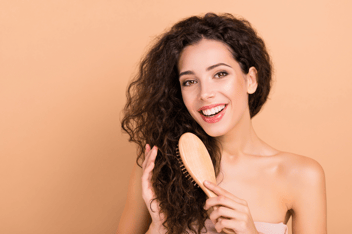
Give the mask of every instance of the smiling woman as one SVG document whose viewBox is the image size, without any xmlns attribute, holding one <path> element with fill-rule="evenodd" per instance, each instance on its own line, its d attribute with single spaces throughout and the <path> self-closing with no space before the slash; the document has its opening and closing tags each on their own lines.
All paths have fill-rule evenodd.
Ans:
<svg viewBox="0 0 352 234">
<path fill-rule="evenodd" d="M 270 146 L 259 138 L 254 131 L 251 120 L 259 112 L 266 101 L 271 87 L 271 62 L 263 41 L 256 33 L 248 21 L 226 14 L 218 15 L 209 13 L 202 17 L 194 16 L 180 21 L 161 37 L 141 62 L 138 75 L 128 88 L 127 99 L 121 127 L 130 135 L 130 141 L 137 143 L 139 151 L 130 182 L 128 197 L 117 232 L 127 234 L 146 233 L 216 233 L 226 229 L 238 234 L 276 233 L 283 234 L 288 232 L 286 224 L 292 215 L 294 234 L 326 234 L 326 205 L 324 172 L 319 163 L 307 157 L 277 150 Z M 205 183 L 206 187 L 219 196 L 208 199 L 201 189 L 194 187 L 191 182 L 184 177 L 177 160 L 176 150 L 179 137 L 186 132 L 191 132 L 197 135 L 204 143 L 210 154 L 214 166 L 217 184 Z"/>
<path fill-rule="evenodd" d="M 254 93 L 257 87 L 257 71 L 255 67 L 250 68 L 247 74 L 243 72 L 238 62 L 234 59 L 230 48 L 222 42 L 215 40 L 203 39 L 196 44 L 188 46 L 182 51 L 177 68 L 181 71 L 179 77 L 183 101 L 186 107 L 193 118 L 204 130 L 209 135 L 213 137 L 220 136 L 225 134 L 236 125 L 241 118 L 250 118 L 245 113 L 249 115 L 248 94 Z M 194 71 L 189 69 L 193 67 Z"/>
</svg>

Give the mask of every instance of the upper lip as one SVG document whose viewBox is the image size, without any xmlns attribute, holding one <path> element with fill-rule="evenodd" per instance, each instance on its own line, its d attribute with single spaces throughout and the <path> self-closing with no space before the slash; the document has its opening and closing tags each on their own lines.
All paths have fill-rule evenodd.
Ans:
<svg viewBox="0 0 352 234">
<path fill-rule="evenodd" d="M 227 105 L 225 103 L 221 103 L 219 104 L 215 104 L 204 106 L 199 109 L 198 110 L 199 113 L 200 111 L 210 109 L 218 106 Z"/>
</svg>

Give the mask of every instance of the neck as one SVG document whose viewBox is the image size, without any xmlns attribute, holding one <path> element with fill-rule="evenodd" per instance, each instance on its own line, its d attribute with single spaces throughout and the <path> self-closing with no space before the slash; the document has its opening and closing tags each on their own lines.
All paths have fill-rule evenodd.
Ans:
<svg viewBox="0 0 352 234">
<path fill-rule="evenodd" d="M 232 160 L 236 160 L 246 156 L 247 155 L 263 155 L 264 148 L 266 144 L 260 140 L 256 134 L 253 128 L 252 123 L 249 112 L 248 110 L 242 117 L 236 126 L 225 135 L 217 138 L 221 144 L 222 150 L 222 157 L 228 158 Z"/>
</svg>

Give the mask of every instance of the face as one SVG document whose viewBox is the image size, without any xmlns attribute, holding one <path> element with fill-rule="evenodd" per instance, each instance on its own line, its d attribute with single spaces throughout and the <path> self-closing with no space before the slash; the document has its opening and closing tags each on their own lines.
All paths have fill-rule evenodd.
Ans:
<svg viewBox="0 0 352 234">
<path fill-rule="evenodd" d="M 222 136 L 230 132 L 239 124 L 244 117 L 249 118 L 248 93 L 253 93 L 257 87 L 256 76 L 256 71 L 253 66 L 247 74 L 243 73 L 238 62 L 233 57 L 228 46 L 224 43 L 213 40 L 203 39 L 196 44 L 185 47 L 181 54 L 178 62 L 179 78 L 183 100 L 186 107 L 191 115 L 205 131 L 209 135 L 215 137 Z"/>
</svg>

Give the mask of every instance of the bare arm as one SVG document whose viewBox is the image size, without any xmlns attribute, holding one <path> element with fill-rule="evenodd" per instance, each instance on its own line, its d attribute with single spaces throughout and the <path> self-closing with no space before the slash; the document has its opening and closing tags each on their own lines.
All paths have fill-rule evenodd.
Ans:
<svg viewBox="0 0 352 234">
<path fill-rule="evenodd" d="M 121 217 L 117 231 L 117 234 L 142 234 L 146 233 L 148 229 L 151 222 L 151 218 L 145 203 L 142 197 L 142 184 L 141 180 L 143 172 L 142 167 L 141 169 L 136 163 L 133 168 L 131 177 L 130 179 L 128 191 L 126 203 Z"/>
<path fill-rule="evenodd" d="M 147 234 L 164 234 L 166 231 L 162 224 L 164 221 L 164 217 L 159 211 L 159 201 L 154 200 L 155 196 L 151 182 L 152 174 L 154 167 L 155 158 L 156 158 L 158 150 L 155 145 L 152 150 L 148 144 L 146 144 L 145 158 L 141 169 L 138 165 L 134 165 L 129 185 L 127 201 L 117 230 L 117 234 L 143 234 L 147 232 Z"/>
<path fill-rule="evenodd" d="M 326 193 L 325 176 L 324 171 L 320 164 L 312 159 L 306 158 L 299 164 L 301 164 L 295 171 L 294 176 L 296 179 L 294 183 L 294 201 L 292 205 L 293 211 L 292 228 L 293 234 L 327 234 L 327 214 Z"/>
</svg>

